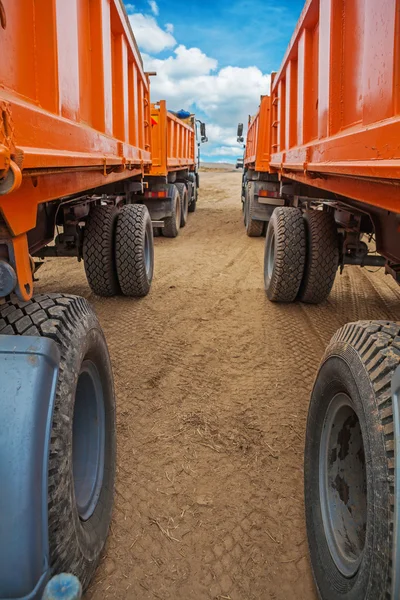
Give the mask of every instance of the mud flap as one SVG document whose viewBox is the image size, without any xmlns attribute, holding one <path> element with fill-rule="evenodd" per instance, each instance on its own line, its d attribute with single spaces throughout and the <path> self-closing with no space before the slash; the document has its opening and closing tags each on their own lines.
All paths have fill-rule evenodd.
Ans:
<svg viewBox="0 0 400 600">
<path fill-rule="evenodd" d="M 393 375 L 391 386 L 392 392 L 393 414 L 394 446 L 395 471 L 394 494 L 394 514 L 393 535 L 392 558 L 392 593 L 391 597 L 394 599 L 400 598 L 400 505 L 400 367 L 397 368 Z"/>
<path fill-rule="evenodd" d="M 1 419 L 0 450 L 0 480 L 1 484 L 0 505 L 0 599 L 36 600 L 41 597 L 49 576 L 48 517 L 47 498 L 49 447 L 60 356 L 57 344 L 48 338 L 25 336 L 0 336 L 0 411 Z"/>
</svg>

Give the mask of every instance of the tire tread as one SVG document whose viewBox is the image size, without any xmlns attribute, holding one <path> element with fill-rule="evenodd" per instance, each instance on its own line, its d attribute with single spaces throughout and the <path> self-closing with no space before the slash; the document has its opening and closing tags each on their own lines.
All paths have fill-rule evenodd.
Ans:
<svg viewBox="0 0 400 600">
<path fill-rule="evenodd" d="M 84 234 L 83 253 L 84 264 L 87 280 L 92 291 L 99 296 L 106 297 L 111 297 L 119 294 L 120 290 L 117 276 L 114 252 L 116 223 L 118 212 L 117 207 L 100 205 L 92 208 L 90 211 Z"/>
<path fill-rule="evenodd" d="M 274 270 L 269 284 L 266 290 L 267 295 L 270 300 L 276 302 L 292 302 L 296 299 L 303 275 L 306 252 L 306 245 L 304 221 L 300 210 L 293 207 L 279 207 L 274 210 L 267 229 L 275 227 L 275 234 L 276 246 Z M 267 248 L 268 232 L 267 230 L 266 243 L 266 250 Z"/>
<path fill-rule="evenodd" d="M 339 259 L 339 253 L 337 231 L 335 221 L 333 215 L 329 212 L 317 210 L 309 210 L 304 215 L 306 227 L 307 252 L 303 279 L 299 291 L 299 300 L 306 303 L 317 304 L 325 300 L 329 295 L 332 289 L 338 267 Z"/>
<path fill-rule="evenodd" d="M 151 234 L 151 244 L 153 244 L 153 237 L 149 212 L 146 206 L 138 204 L 131 204 L 123 207 L 119 214 L 117 222 L 115 251 L 117 272 L 120 287 L 123 294 L 128 296 L 137 297 L 144 297 L 150 292 L 151 283 L 146 272 L 144 242 L 144 232 L 150 220 L 149 236 Z"/>
</svg>

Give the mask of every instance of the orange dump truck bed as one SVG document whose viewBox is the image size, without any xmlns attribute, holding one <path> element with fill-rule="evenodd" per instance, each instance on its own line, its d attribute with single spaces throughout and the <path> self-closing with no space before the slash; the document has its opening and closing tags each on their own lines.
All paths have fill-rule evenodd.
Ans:
<svg viewBox="0 0 400 600">
<path fill-rule="evenodd" d="M 30 297 L 32 285 L 26 232 L 35 228 L 39 204 L 114 183 L 143 173 L 150 164 L 150 126 L 149 78 L 144 72 L 141 59 L 121 0 L 23 0 L 2 0 L 2 17 L 0 32 L 0 226 L 2 217 L 6 223 L 0 235 L 12 249 L 22 297 Z"/>
<path fill-rule="evenodd" d="M 165 101 L 161 101 L 151 105 L 151 131 L 152 165 L 149 174 L 153 176 L 165 176 L 170 172 L 185 169 L 193 170 L 195 165 L 195 131 L 192 117 L 185 121 L 176 117 L 176 116 L 167 110 Z"/>
<path fill-rule="evenodd" d="M 272 76 L 270 99 L 263 97 L 259 115 L 250 126 L 249 134 L 254 138 L 246 152 L 246 164 L 273 173 L 385 209 L 400 212 L 400 88 L 399 84 L 400 62 L 399 44 L 400 34 L 400 0 L 387 0 L 381 3 L 374 0 L 341 1 L 333 0 L 308 0 L 305 6 L 279 71 Z"/>
</svg>

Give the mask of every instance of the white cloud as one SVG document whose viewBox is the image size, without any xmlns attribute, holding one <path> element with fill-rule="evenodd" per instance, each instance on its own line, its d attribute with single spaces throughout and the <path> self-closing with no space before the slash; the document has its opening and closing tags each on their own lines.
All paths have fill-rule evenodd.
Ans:
<svg viewBox="0 0 400 600">
<path fill-rule="evenodd" d="M 157 4 L 155 0 L 148 0 L 148 3 L 152 12 L 155 16 L 158 16 L 159 14 L 159 9 Z"/>
<path fill-rule="evenodd" d="M 256 67 L 241 68 L 229 66 L 217 71 L 217 61 L 207 56 L 197 48 L 188 49 L 183 46 L 178 46 L 174 51 L 175 56 L 171 56 L 163 60 L 144 55 L 144 63 L 147 70 L 156 71 L 158 76 L 152 80 L 152 95 L 154 99 L 165 98 L 169 105 L 188 109 L 195 105 L 211 119 L 213 135 L 222 141 L 221 135 L 225 138 L 229 138 L 230 144 L 234 141 L 237 122 L 247 122 L 248 115 L 256 112 L 261 95 L 269 92 L 270 76 L 264 74 Z M 222 133 L 222 128 L 230 128 Z"/>
<path fill-rule="evenodd" d="M 170 23 L 166 23 L 165 28 L 165 30 L 169 33 L 173 34 L 174 30 L 174 25 Z"/>
<path fill-rule="evenodd" d="M 173 110 L 183 109 L 201 112 L 205 117 L 209 142 L 203 149 L 203 153 L 212 156 L 240 156 L 243 147 L 236 140 L 237 122 L 247 123 L 248 115 L 256 112 L 262 94 L 269 93 L 270 83 L 270 75 L 264 74 L 255 65 L 245 68 L 227 66 L 219 70 L 217 60 L 207 55 L 199 48 L 187 48 L 183 44 L 178 45 L 174 37 L 172 24 L 166 24 L 164 31 L 158 24 L 154 17 L 137 13 L 130 17 L 132 27 L 142 54 L 146 71 L 157 71 L 157 76 L 151 79 L 151 95 L 153 101 L 165 99 L 169 108 Z M 154 56 L 168 49 L 172 52 L 167 58 L 161 59 Z"/>
<path fill-rule="evenodd" d="M 167 49 L 170 49 L 176 46 L 177 42 L 171 33 L 162 29 L 157 23 L 154 17 L 140 13 L 136 13 L 129 16 L 129 19 L 137 42 L 140 48 L 146 52 L 157 54 Z"/>
<path fill-rule="evenodd" d="M 171 56 L 164 60 L 152 57 L 148 55 L 142 55 L 147 69 L 158 71 L 160 82 L 163 86 L 167 86 L 176 82 L 202 75 L 206 75 L 217 68 L 217 62 L 215 59 L 208 57 L 198 48 L 193 48 L 187 49 L 184 45 L 179 45 L 174 51 L 175 56 Z"/>
<path fill-rule="evenodd" d="M 203 149 L 202 154 L 208 156 L 240 156 L 243 152 L 239 144 L 236 144 L 236 147 L 230 146 L 223 146 L 213 147 L 210 149 L 205 146 Z"/>
<path fill-rule="evenodd" d="M 128 2 L 125 6 L 127 13 L 130 14 L 134 12 L 135 10 L 135 6 L 133 4 L 129 3 Z"/>
</svg>

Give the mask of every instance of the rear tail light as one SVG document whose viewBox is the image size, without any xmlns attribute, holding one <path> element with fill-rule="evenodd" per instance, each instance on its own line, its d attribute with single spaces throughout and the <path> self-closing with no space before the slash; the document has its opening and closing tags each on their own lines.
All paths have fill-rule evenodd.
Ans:
<svg viewBox="0 0 400 600">
<path fill-rule="evenodd" d="M 258 196 L 263 197 L 278 198 L 280 193 L 275 191 L 275 192 L 262 189 L 258 191 Z"/>
<path fill-rule="evenodd" d="M 166 198 L 167 196 L 167 192 L 166 190 L 158 191 L 152 191 L 146 190 L 145 193 L 145 197 L 148 198 Z"/>
</svg>

